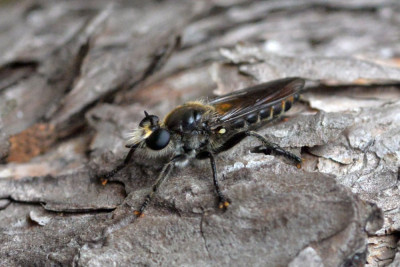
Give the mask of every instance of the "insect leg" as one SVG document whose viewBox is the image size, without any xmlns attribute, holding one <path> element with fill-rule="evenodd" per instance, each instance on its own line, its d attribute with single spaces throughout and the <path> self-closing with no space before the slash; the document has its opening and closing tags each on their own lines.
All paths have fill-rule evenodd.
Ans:
<svg viewBox="0 0 400 267">
<path fill-rule="evenodd" d="M 168 163 L 164 165 L 156 181 L 153 185 L 152 187 L 152 191 L 147 195 L 146 196 L 144 201 L 140 207 L 139 210 L 134 211 L 134 214 L 138 217 L 142 216 L 143 212 L 147 206 L 154 196 L 160 186 L 168 177 L 173 169 L 176 158 L 174 158 Z"/>
<path fill-rule="evenodd" d="M 219 186 L 217 178 L 217 173 L 215 161 L 214 157 L 210 152 L 209 156 L 210 162 L 212 168 L 213 176 L 213 180 L 214 186 L 216 190 L 219 200 L 219 208 L 222 209 L 226 209 L 229 205 L 230 203 L 225 197 L 222 193 Z"/>
<path fill-rule="evenodd" d="M 135 150 L 136 150 L 137 146 L 133 146 L 130 150 L 125 158 L 123 163 L 119 165 L 114 169 L 108 173 L 104 175 L 101 179 L 102 184 L 105 185 L 108 181 L 111 178 L 121 170 L 128 165 L 128 164 L 132 157 Z"/>
<path fill-rule="evenodd" d="M 203 152 L 195 156 L 199 159 L 202 159 L 209 158 L 212 170 L 213 176 L 213 181 L 216 192 L 218 196 L 219 202 L 219 208 L 222 209 L 226 209 L 229 205 L 230 203 L 225 197 L 222 193 L 220 189 L 217 177 L 217 173 L 215 161 L 213 154 L 209 152 Z"/>
<path fill-rule="evenodd" d="M 268 141 L 265 136 L 262 135 L 254 131 L 249 131 L 245 133 L 248 135 L 246 136 L 251 136 L 255 137 L 262 142 L 265 147 L 265 148 L 260 149 L 259 147 L 257 148 L 258 152 L 266 153 L 272 151 L 279 155 L 281 155 L 295 162 L 297 167 L 299 168 L 301 167 L 302 159 L 296 155 L 285 150 L 279 146 L 275 144 Z"/>
</svg>

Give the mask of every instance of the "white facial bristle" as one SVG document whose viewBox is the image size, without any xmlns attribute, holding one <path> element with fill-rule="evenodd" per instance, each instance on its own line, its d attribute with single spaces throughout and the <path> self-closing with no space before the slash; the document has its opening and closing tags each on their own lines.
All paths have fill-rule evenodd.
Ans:
<svg viewBox="0 0 400 267">
<path fill-rule="evenodd" d="M 125 133 L 123 136 L 124 136 L 124 139 L 126 139 L 126 145 L 130 146 L 133 145 L 140 143 L 143 139 L 143 130 L 137 128 Z"/>
</svg>

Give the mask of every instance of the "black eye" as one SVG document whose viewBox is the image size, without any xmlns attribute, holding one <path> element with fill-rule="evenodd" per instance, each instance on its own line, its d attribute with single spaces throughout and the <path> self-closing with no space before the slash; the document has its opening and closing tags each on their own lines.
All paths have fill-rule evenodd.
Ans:
<svg viewBox="0 0 400 267">
<path fill-rule="evenodd" d="M 146 139 L 146 144 L 150 149 L 155 150 L 160 150 L 164 148 L 169 144 L 170 138 L 170 134 L 167 130 L 160 128 L 156 130 Z"/>
</svg>

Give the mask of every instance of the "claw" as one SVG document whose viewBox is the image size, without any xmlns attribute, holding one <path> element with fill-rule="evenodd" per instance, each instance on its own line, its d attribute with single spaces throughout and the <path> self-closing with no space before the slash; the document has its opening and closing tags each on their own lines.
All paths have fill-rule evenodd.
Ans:
<svg viewBox="0 0 400 267">
<path fill-rule="evenodd" d="M 227 209 L 230 204 L 228 201 L 223 201 L 219 203 L 219 208 L 222 209 Z"/>
<path fill-rule="evenodd" d="M 144 217 L 144 214 L 141 212 L 136 210 L 133 212 L 136 217 L 140 218 Z"/>
<path fill-rule="evenodd" d="M 296 166 L 299 170 L 300 169 L 302 168 L 302 164 L 304 161 L 305 160 L 301 159 L 301 162 L 297 163 Z"/>
</svg>

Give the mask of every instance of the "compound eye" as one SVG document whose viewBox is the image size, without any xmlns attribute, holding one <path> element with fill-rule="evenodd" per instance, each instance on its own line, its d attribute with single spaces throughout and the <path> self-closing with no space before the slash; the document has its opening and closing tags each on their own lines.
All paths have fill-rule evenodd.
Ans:
<svg viewBox="0 0 400 267">
<path fill-rule="evenodd" d="M 160 128 L 152 132 L 152 133 L 146 140 L 146 146 L 153 150 L 160 150 L 164 148 L 169 144 L 170 140 L 170 134 L 167 130 Z"/>
</svg>

